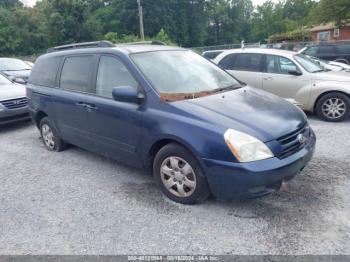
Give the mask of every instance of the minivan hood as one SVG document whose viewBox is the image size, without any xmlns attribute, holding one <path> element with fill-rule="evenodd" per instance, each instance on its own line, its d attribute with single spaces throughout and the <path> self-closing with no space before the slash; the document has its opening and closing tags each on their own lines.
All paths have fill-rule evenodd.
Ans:
<svg viewBox="0 0 350 262">
<path fill-rule="evenodd" d="M 311 74 L 313 79 L 315 80 L 322 81 L 331 81 L 344 82 L 348 82 L 350 85 L 350 77 L 348 73 L 343 71 L 338 72 L 334 71 L 330 71 L 326 72 L 322 72 L 316 73 Z"/>
<path fill-rule="evenodd" d="M 16 84 L 0 84 L 0 101 L 8 100 L 13 99 L 26 97 L 26 90 L 25 86 Z"/>
<path fill-rule="evenodd" d="M 205 121 L 223 129 L 223 131 L 229 128 L 235 129 L 247 133 L 256 137 L 262 141 L 267 142 L 292 132 L 305 124 L 307 120 L 305 115 L 302 111 L 292 104 L 281 98 L 267 92 L 257 89 L 249 87 L 245 87 L 232 91 L 190 100 L 184 100 L 171 103 L 172 105 L 188 112 L 194 117 L 201 118 L 202 121 Z"/>
</svg>

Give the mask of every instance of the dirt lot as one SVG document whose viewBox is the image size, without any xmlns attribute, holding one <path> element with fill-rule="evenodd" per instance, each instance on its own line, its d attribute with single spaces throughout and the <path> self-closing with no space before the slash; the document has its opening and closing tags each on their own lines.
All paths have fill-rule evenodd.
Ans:
<svg viewBox="0 0 350 262">
<path fill-rule="evenodd" d="M 167 200 L 155 186 L 149 174 L 121 165 L 116 162 L 74 147 L 60 153 L 49 153 L 40 142 L 38 130 L 28 122 L 0 128 L 0 254 L 207 254 L 350 254 L 350 121 L 334 124 L 320 121 L 311 116 L 310 122 L 318 137 L 317 149 L 314 158 L 306 169 L 291 182 L 290 192 L 277 192 L 265 198 L 244 201 L 220 202 L 212 199 L 201 205 L 193 206 L 183 206 Z"/>
</svg>

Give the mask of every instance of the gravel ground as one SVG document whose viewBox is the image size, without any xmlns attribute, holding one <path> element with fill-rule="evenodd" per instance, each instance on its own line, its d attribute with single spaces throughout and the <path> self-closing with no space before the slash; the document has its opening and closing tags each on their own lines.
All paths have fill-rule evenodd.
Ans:
<svg viewBox="0 0 350 262">
<path fill-rule="evenodd" d="M 113 161 L 74 147 L 60 153 L 48 152 L 39 139 L 39 132 L 34 126 L 27 122 L 0 128 L 0 254 L 208 254 L 350 254 L 350 121 L 334 124 L 320 121 L 311 116 L 310 122 L 318 137 L 317 149 L 314 157 L 306 169 L 291 182 L 289 192 L 277 192 L 264 198 L 242 201 L 222 202 L 212 199 L 203 204 L 195 206 L 184 206 L 172 202 L 163 197 L 148 173 L 123 166 Z"/>
</svg>

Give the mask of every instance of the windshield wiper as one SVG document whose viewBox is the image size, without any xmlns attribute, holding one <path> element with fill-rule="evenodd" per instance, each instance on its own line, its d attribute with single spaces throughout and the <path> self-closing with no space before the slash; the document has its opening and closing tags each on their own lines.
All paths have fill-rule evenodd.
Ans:
<svg viewBox="0 0 350 262">
<path fill-rule="evenodd" d="M 325 72 L 329 71 L 331 70 L 322 69 L 318 70 L 312 71 L 312 73 Z"/>
<path fill-rule="evenodd" d="M 226 91 L 234 90 L 242 87 L 242 85 L 232 85 L 230 86 L 229 86 L 221 88 L 214 89 L 212 92 L 214 93 L 218 93 Z"/>
<path fill-rule="evenodd" d="M 18 69 L 16 70 L 2 70 L 5 71 L 10 71 L 8 72 L 15 71 L 21 71 L 32 70 L 30 69 Z"/>
</svg>

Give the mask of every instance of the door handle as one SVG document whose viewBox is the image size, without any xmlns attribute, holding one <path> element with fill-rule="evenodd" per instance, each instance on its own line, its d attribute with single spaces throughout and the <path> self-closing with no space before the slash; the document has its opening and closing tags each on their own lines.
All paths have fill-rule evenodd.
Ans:
<svg viewBox="0 0 350 262">
<path fill-rule="evenodd" d="M 95 105 L 91 104 L 86 104 L 86 106 L 84 107 L 86 107 L 88 111 L 97 111 L 98 109 L 99 108 Z"/>
<path fill-rule="evenodd" d="M 273 77 L 265 77 L 264 80 L 271 81 L 269 80 L 273 80 Z"/>
<path fill-rule="evenodd" d="M 85 107 L 88 105 L 86 103 L 82 102 L 78 102 L 74 105 L 82 107 L 86 108 Z"/>
</svg>

